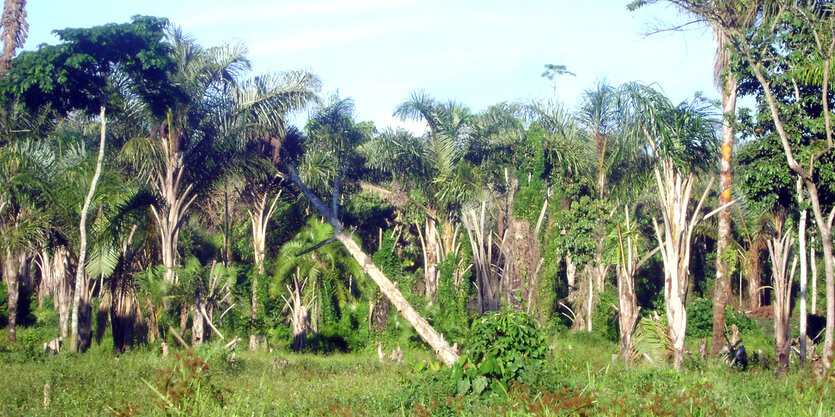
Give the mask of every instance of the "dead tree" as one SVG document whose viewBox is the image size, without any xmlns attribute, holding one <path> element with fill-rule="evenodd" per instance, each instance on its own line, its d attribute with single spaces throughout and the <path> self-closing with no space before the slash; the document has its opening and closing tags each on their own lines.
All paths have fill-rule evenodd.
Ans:
<svg viewBox="0 0 835 417">
<path fill-rule="evenodd" d="M 308 331 L 310 328 L 310 319 L 309 314 L 310 308 L 315 299 L 315 293 L 306 304 L 303 301 L 303 293 L 309 277 L 305 277 L 303 281 L 300 276 L 299 267 L 296 271 L 292 278 L 292 288 L 289 284 L 285 286 L 289 293 L 289 298 L 283 295 L 282 298 L 284 299 L 286 308 L 290 311 L 290 320 L 293 330 L 293 338 L 292 349 L 297 352 L 301 351 L 306 345 Z"/>
<path fill-rule="evenodd" d="M 459 356 L 445 340 L 442 334 L 436 331 L 410 304 L 395 285 L 378 269 L 369 256 L 365 254 L 344 228 L 338 217 L 338 205 L 340 192 L 339 179 L 335 183 L 331 207 L 329 207 L 318 197 L 301 181 L 295 168 L 291 166 L 289 170 L 289 177 L 307 198 L 313 206 L 331 225 L 334 231 L 334 237 L 322 243 L 324 244 L 336 240 L 342 243 L 363 269 L 379 287 L 381 292 L 387 297 L 392 304 L 415 329 L 418 334 L 425 342 L 431 346 L 443 364 L 448 365 L 458 361 Z"/>
<path fill-rule="evenodd" d="M 657 247 L 642 258 L 638 259 L 638 251 L 635 233 L 637 232 L 631 222 L 628 205 L 625 210 L 626 229 L 622 231 L 620 225 L 617 226 L 618 248 L 617 283 L 618 287 L 619 309 L 620 349 L 623 359 L 629 362 L 632 358 L 632 337 L 638 324 L 640 308 L 637 303 L 634 278 L 639 268 L 661 249 Z"/>
<path fill-rule="evenodd" d="M 791 334 L 789 321 L 790 311 L 791 282 L 797 265 L 797 257 L 793 258 L 791 274 L 787 273 L 793 240 L 790 233 L 784 233 L 783 226 L 783 219 L 778 218 L 776 226 L 776 234 L 767 242 L 769 252 L 772 262 L 772 283 L 774 290 L 775 350 L 777 366 L 776 373 L 781 374 L 787 370 L 789 363 L 790 338 Z"/>
</svg>

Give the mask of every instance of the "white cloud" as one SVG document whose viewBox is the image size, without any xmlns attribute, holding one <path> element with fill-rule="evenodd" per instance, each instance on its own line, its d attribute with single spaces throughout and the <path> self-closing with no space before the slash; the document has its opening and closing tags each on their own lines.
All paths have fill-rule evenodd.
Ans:
<svg viewBox="0 0 835 417">
<path fill-rule="evenodd" d="M 320 0 L 318 1 L 298 1 L 291 4 L 269 5 L 270 4 L 256 5 L 236 4 L 228 8 L 209 10 L 203 13 L 192 14 L 182 20 L 181 24 L 185 27 L 205 26 L 238 21 L 252 22 L 258 20 L 270 20 L 303 17 L 308 16 L 320 16 L 325 14 L 362 13 L 400 7 L 416 3 L 421 0 Z"/>
</svg>

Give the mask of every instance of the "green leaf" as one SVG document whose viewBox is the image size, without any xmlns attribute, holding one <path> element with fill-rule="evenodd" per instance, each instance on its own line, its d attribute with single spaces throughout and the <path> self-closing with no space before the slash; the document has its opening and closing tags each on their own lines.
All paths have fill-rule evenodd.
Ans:
<svg viewBox="0 0 835 417">
<path fill-rule="evenodd" d="M 500 373 L 500 368 L 496 361 L 493 357 L 488 357 L 479 367 L 479 371 L 483 374 Z"/>
<path fill-rule="evenodd" d="M 469 390 L 471 386 L 469 378 L 466 378 L 459 380 L 457 384 L 457 391 L 458 395 L 462 395 L 466 394 Z"/>
<path fill-rule="evenodd" d="M 488 381 L 486 377 L 482 376 L 479 376 L 472 381 L 472 388 L 474 393 L 476 394 L 480 394 L 486 389 L 488 385 Z"/>
</svg>

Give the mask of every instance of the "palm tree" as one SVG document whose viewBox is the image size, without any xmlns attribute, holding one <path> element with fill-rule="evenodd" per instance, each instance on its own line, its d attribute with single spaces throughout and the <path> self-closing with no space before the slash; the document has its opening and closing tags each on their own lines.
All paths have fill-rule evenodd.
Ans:
<svg viewBox="0 0 835 417">
<path fill-rule="evenodd" d="M 361 282 L 364 276 L 362 268 L 340 246 L 326 245 L 314 251 L 306 251 L 334 234 L 332 227 L 315 219 L 310 219 L 305 227 L 280 249 L 276 263 L 276 269 L 270 285 L 270 294 L 274 297 L 282 294 L 291 311 L 291 321 L 294 331 L 294 351 L 303 346 L 304 333 L 308 325 L 314 333 L 326 322 L 333 322 L 336 318 L 336 307 L 343 308 L 353 299 L 353 287 Z M 291 295 L 288 299 L 283 293 L 286 288 Z M 310 300 L 309 304 L 301 303 L 302 299 Z M 339 305 L 334 305 L 334 298 Z"/>
<path fill-rule="evenodd" d="M 133 166 L 135 171 L 157 194 L 159 202 L 151 207 L 158 231 L 162 263 L 166 268 L 165 280 L 170 283 L 177 281 L 173 270 L 178 263 L 178 243 L 180 230 L 188 210 L 198 196 L 195 188 L 207 186 L 218 172 L 204 169 L 203 163 L 209 158 L 217 137 L 213 131 L 204 131 L 206 119 L 214 114 L 224 102 L 221 92 L 225 89 L 234 89 L 240 72 L 250 67 L 245 57 L 246 49 L 242 44 L 226 45 L 220 47 L 205 49 L 178 30 L 171 30 L 167 38 L 173 46 L 173 57 L 176 68 L 170 83 L 179 87 L 181 96 L 176 104 L 168 108 L 166 118 L 152 130 L 150 137 L 137 137 L 127 142 L 120 151 L 120 159 Z"/>
<path fill-rule="evenodd" d="M 452 251 L 455 238 L 455 209 L 472 194 L 472 188 L 457 175 L 462 172 L 457 168 L 468 146 L 468 132 L 472 117 L 468 109 L 462 105 L 453 101 L 444 103 L 438 101 L 423 92 L 413 92 L 409 100 L 397 106 L 393 114 L 403 120 L 408 119 L 427 122 L 426 141 L 422 151 L 427 176 L 417 179 L 417 187 L 423 194 L 427 200 L 421 207 L 425 216 L 423 230 L 418 226 L 418 230 L 423 248 L 426 296 L 430 303 L 434 302 L 438 287 L 438 273 L 437 266 Z"/>
<path fill-rule="evenodd" d="M 704 168 L 710 160 L 714 146 L 714 127 L 710 119 L 710 107 L 698 101 L 675 106 L 665 97 L 650 87 L 631 83 L 622 87 L 623 100 L 630 108 L 634 134 L 644 138 L 657 162 L 654 170 L 663 220 L 661 225 L 653 218 L 654 229 L 663 261 L 665 274 L 664 287 L 668 325 L 668 334 L 672 344 L 673 365 L 679 370 L 683 364 L 686 321 L 685 304 L 690 272 L 689 265 L 693 230 L 697 223 L 707 217 L 699 214 L 709 191 L 709 185 L 694 210 L 689 212 L 690 197 L 696 182 L 695 173 Z"/>
<path fill-rule="evenodd" d="M 26 0 L 5 0 L 2 17 L 0 17 L 0 27 L 2 27 L 3 50 L 0 56 L 0 78 L 2 78 L 11 66 L 11 61 L 15 54 L 17 49 L 23 47 L 28 34 L 28 24 L 26 20 Z"/>
<path fill-rule="evenodd" d="M 258 308 L 257 294 L 258 276 L 265 274 L 266 239 L 270 220 L 277 206 L 282 191 L 276 187 L 279 174 L 278 167 L 283 143 L 288 133 L 287 118 L 289 113 L 300 110 L 316 99 L 315 93 L 320 89 L 320 82 L 316 76 L 304 71 L 294 71 L 258 77 L 244 82 L 235 90 L 235 99 L 233 103 L 235 115 L 243 119 L 243 128 L 251 151 L 244 160 L 250 162 L 263 161 L 252 165 L 259 165 L 258 169 L 248 170 L 248 199 L 252 208 L 248 213 L 252 229 L 254 259 L 257 272 L 251 283 L 251 320 L 255 320 Z"/>
<path fill-rule="evenodd" d="M 741 1 L 729 0 L 713 0 L 709 1 L 689 0 L 636 0 L 628 6 L 633 9 L 646 4 L 662 2 L 670 3 L 686 13 L 708 24 L 713 31 L 716 51 L 714 65 L 714 79 L 722 94 L 722 106 L 724 118 L 722 123 L 720 165 L 720 199 L 723 204 L 729 204 L 732 198 L 732 169 L 734 142 L 734 119 L 739 81 L 730 64 L 733 49 L 731 36 L 735 33 L 743 32 L 756 25 L 758 17 L 772 14 L 774 1 L 770 0 Z M 730 246 L 731 238 L 731 208 L 729 206 L 719 213 L 719 221 L 717 241 L 717 267 L 714 297 L 714 312 L 712 346 L 712 354 L 717 355 L 724 343 L 725 308 L 731 295 L 730 290 L 731 272 L 724 255 Z"/>
<path fill-rule="evenodd" d="M 16 338 L 17 309 L 20 277 L 28 273 L 30 260 L 46 240 L 47 216 L 41 209 L 45 204 L 43 183 L 38 179 L 38 169 L 43 167 L 31 152 L 27 152 L 27 144 L 13 143 L 0 148 L 0 204 L 0 255 L 2 259 L 2 276 L 7 288 L 8 304 L 8 340 L 14 342 Z"/>
</svg>

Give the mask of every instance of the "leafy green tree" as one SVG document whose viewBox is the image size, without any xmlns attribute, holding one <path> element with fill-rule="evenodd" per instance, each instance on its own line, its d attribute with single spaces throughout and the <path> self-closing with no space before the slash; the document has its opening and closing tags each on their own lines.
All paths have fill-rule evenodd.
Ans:
<svg viewBox="0 0 835 417">
<path fill-rule="evenodd" d="M 55 32 L 63 43 L 56 46 L 44 46 L 37 51 L 20 54 L 7 77 L 7 89 L 32 109 L 48 105 L 56 111 L 64 113 L 77 109 L 92 113 L 98 110 L 100 123 L 100 136 L 98 160 L 81 213 L 80 226 L 79 265 L 85 265 L 87 258 L 87 228 L 88 212 L 102 169 L 106 140 L 106 109 L 124 100 L 115 81 L 121 77 L 128 80 L 134 93 L 150 101 L 163 99 L 165 91 L 160 89 L 170 68 L 169 45 L 161 41 L 167 20 L 150 17 L 136 16 L 132 23 L 107 25 L 88 29 L 63 29 Z M 80 266 L 77 270 L 72 315 L 70 349 L 74 351 L 86 350 L 89 342 L 83 339 L 79 346 L 79 334 L 89 328 L 89 282 Z M 79 330 L 79 314 L 84 316 Z"/>
<path fill-rule="evenodd" d="M 783 151 L 787 166 L 799 177 L 805 190 L 822 243 L 827 295 L 827 313 L 824 349 L 824 364 L 831 368 L 835 346 L 835 262 L 833 258 L 831 213 L 827 214 L 828 208 L 824 200 L 825 190 L 822 179 L 820 166 L 830 155 L 835 146 L 830 109 L 832 104 L 829 92 L 830 72 L 835 41 L 835 17 L 826 5 L 816 2 L 778 2 L 779 7 L 776 13 L 758 20 L 757 25 L 747 30 L 738 29 L 730 32 L 732 49 L 753 85 L 753 92 L 761 98 Z M 781 105 L 781 91 L 785 91 L 784 86 L 792 85 L 795 96 L 802 95 L 801 84 L 817 86 L 818 99 L 816 104 L 821 110 L 817 128 L 809 137 L 795 138 L 790 131 L 791 110 Z M 812 68 L 822 68 L 820 77 L 802 77 L 816 72 Z"/>
<path fill-rule="evenodd" d="M 775 11 L 777 1 L 767 0 L 744 1 L 720 0 L 703 1 L 699 0 L 637 0 L 630 3 L 628 7 L 633 10 L 647 4 L 663 2 L 672 4 L 687 14 L 706 23 L 713 30 L 716 48 L 714 67 L 714 79 L 722 94 L 722 110 L 724 114 L 721 137 L 720 178 L 720 201 L 726 205 L 731 202 L 732 194 L 733 158 L 735 134 L 734 125 L 734 117 L 739 86 L 739 72 L 731 66 L 732 44 L 733 32 L 744 31 L 756 25 L 758 18 L 771 16 Z M 731 292 L 730 288 L 731 274 L 730 267 L 726 261 L 726 253 L 731 243 L 731 209 L 729 205 L 719 213 L 719 222 L 717 242 L 716 288 L 714 292 L 714 320 L 712 342 L 712 353 L 717 356 L 724 342 L 725 311 Z"/>
</svg>

